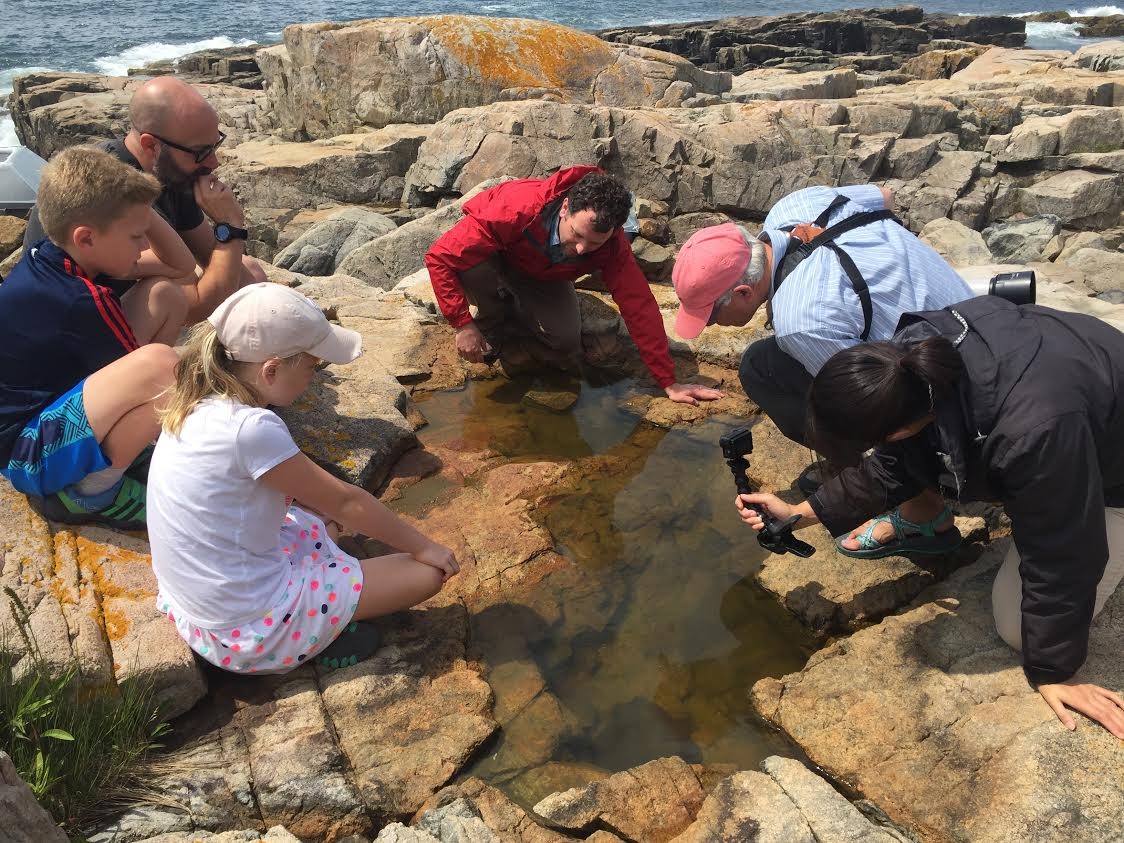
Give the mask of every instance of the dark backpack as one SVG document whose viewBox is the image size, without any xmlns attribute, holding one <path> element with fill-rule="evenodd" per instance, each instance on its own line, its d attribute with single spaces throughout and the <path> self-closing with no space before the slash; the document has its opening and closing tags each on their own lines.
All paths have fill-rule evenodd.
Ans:
<svg viewBox="0 0 1124 843">
<path fill-rule="evenodd" d="M 801 262 L 820 246 L 825 246 L 836 254 L 860 302 L 864 317 L 864 329 L 859 338 L 863 341 L 868 340 L 872 319 L 872 306 L 868 287 L 862 275 L 850 257 L 834 240 L 845 232 L 880 220 L 889 219 L 901 224 L 899 219 L 888 209 L 863 212 L 850 216 L 829 227 L 824 228 L 833 211 L 850 201 L 846 196 L 837 196 L 813 222 L 781 227 L 789 236 L 789 244 L 772 284 L 774 296 L 786 277 L 792 273 Z"/>
</svg>

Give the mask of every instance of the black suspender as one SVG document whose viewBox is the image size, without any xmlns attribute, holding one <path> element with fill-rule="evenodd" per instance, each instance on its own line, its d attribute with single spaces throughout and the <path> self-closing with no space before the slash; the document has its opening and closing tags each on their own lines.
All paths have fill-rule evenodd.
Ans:
<svg viewBox="0 0 1124 843">
<path fill-rule="evenodd" d="M 889 209 L 864 212 L 850 216 L 832 226 L 823 228 L 827 221 L 835 210 L 848 202 L 847 197 L 840 195 L 835 198 L 813 223 L 816 227 L 825 229 L 812 239 L 806 242 L 790 233 L 795 226 L 786 226 L 781 229 L 789 233 L 789 246 L 773 281 L 774 295 L 786 277 L 817 248 L 824 245 L 835 253 L 860 302 L 864 317 L 864 329 L 859 338 L 865 342 L 869 337 L 872 320 L 872 305 L 868 286 L 852 259 L 834 240 L 839 236 L 851 230 L 881 220 L 888 219 L 901 223 Z"/>
</svg>

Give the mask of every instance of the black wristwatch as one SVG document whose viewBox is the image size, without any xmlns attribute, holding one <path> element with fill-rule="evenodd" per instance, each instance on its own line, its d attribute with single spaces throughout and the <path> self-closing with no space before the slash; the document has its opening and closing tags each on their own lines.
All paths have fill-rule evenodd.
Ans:
<svg viewBox="0 0 1124 843">
<path fill-rule="evenodd" d="M 245 229 L 236 227 L 228 223 L 221 222 L 214 225 L 214 236 L 219 243 L 228 243 L 236 239 L 247 240 L 249 232 Z"/>
</svg>

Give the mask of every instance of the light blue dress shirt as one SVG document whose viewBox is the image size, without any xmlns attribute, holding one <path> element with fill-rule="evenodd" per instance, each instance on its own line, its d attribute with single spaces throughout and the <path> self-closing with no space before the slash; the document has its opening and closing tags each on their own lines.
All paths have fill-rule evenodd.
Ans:
<svg viewBox="0 0 1124 843">
<path fill-rule="evenodd" d="M 886 341 L 892 336 L 902 313 L 934 310 L 974 297 L 965 281 L 939 254 L 898 223 L 884 219 L 846 232 L 834 241 L 850 255 L 869 287 L 873 313 L 869 341 Z M 803 364 L 813 377 L 834 353 L 859 343 L 864 327 L 862 306 L 834 251 L 821 247 L 812 252 L 783 282 L 779 290 L 771 291 L 772 321 L 779 348 Z M 832 213 L 828 226 L 854 214 L 885 208 L 882 193 L 875 184 L 836 188 L 808 187 L 781 198 L 764 220 L 762 235 L 772 244 L 773 278 L 787 249 L 788 235 L 779 227 L 814 221 L 838 194 L 852 200 Z"/>
</svg>

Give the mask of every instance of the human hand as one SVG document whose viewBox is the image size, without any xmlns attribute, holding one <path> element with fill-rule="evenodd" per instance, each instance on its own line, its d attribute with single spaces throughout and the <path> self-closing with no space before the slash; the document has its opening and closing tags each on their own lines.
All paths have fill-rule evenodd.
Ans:
<svg viewBox="0 0 1124 843">
<path fill-rule="evenodd" d="M 762 530 L 765 525 L 762 516 L 763 511 L 777 519 L 782 521 L 794 514 L 793 507 L 783 501 L 775 495 L 769 493 L 739 494 L 735 500 L 735 505 L 743 521 L 756 531 Z"/>
<path fill-rule="evenodd" d="M 429 565 L 443 572 L 443 582 L 459 572 L 459 565 L 452 550 L 435 542 L 431 543 L 420 551 L 414 554 L 414 558 L 421 563 Z"/>
<path fill-rule="evenodd" d="M 1080 712 L 1101 725 L 1117 738 L 1124 741 L 1124 698 L 1119 694 L 1091 683 L 1079 683 L 1068 680 L 1061 683 L 1043 684 L 1038 686 L 1038 691 L 1064 726 L 1071 731 L 1076 728 L 1075 720 L 1065 706 Z"/>
<path fill-rule="evenodd" d="M 480 330 L 474 322 L 469 322 L 456 330 L 456 346 L 458 354 L 467 361 L 475 363 L 484 363 L 484 353 L 492 351 L 491 347 Z"/>
<path fill-rule="evenodd" d="M 724 393 L 719 390 L 694 384 L 674 383 L 665 388 L 666 396 L 674 402 L 696 405 L 701 401 L 710 401 L 724 397 Z"/>
<path fill-rule="evenodd" d="M 193 186 L 193 191 L 197 204 L 214 223 L 223 222 L 240 228 L 245 227 L 245 218 L 241 207 L 231 188 L 212 174 L 198 176 Z"/>
</svg>

